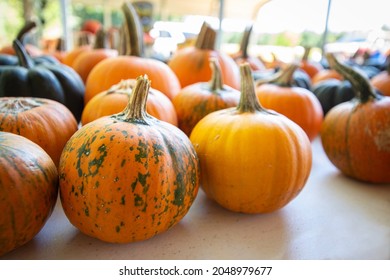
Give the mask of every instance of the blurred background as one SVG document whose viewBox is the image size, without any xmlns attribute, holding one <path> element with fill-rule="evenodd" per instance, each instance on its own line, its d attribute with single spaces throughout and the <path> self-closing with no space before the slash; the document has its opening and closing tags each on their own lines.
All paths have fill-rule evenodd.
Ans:
<svg viewBox="0 0 390 280">
<path fill-rule="evenodd" d="M 243 32 L 248 25 L 254 25 L 247 51 L 252 55 L 259 56 L 266 62 L 270 62 L 276 58 L 284 62 L 289 62 L 303 55 L 305 45 L 311 47 L 311 59 L 320 61 L 322 51 L 341 52 L 348 56 L 363 52 L 381 54 L 385 57 L 390 51 L 390 25 L 388 13 L 390 6 L 390 2 L 381 0 L 362 1 L 344 0 L 244 0 L 237 1 L 229 0 L 199 0 L 195 1 L 173 0 L 150 0 L 148 1 L 131 1 L 137 9 L 144 27 L 145 41 L 149 55 L 166 61 L 182 45 L 190 42 L 198 33 L 203 22 L 206 21 L 218 30 L 218 48 L 230 54 L 236 53 L 239 49 Z M 55 48 L 60 38 L 65 50 L 80 44 L 82 38 L 89 37 L 93 41 L 93 35 L 101 26 L 111 32 L 113 45 L 119 40 L 117 33 L 123 20 L 120 8 L 124 0 L 1 0 L 0 5 L 0 48 L 10 44 L 25 20 L 35 20 L 39 25 L 29 38 L 31 44 L 35 44 L 41 49 Z"/>
</svg>

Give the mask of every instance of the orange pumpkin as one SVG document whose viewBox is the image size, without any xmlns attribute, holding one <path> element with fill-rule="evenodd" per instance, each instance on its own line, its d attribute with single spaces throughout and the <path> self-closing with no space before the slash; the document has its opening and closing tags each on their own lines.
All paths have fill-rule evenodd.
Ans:
<svg viewBox="0 0 390 280">
<path fill-rule="evenodd" d="M 103 116 L 107 116 L 121 112 L 127 105 L 133 89 L 135 85 L 135 79 L 122 80 L 119 84 L 113 86 L 108 90 L 98 94 L 93 97 L 84 108 L 81 120 L 82 125 L 84 125 Z M 170 99 L 162 93 L 160 91 L 150 88 L 146 106 L 146 111 L 151 115 L 158 119 L 172 124 L 176 126 L 178 125 L 177 115 L 174 107 Z"/>
<path fill-rule="evenodd" d="M 284 115 L 299 125 L 306 133 L 311 141 L 317 136 L 321 128 L 323 117 L 323 111 L 320 103 L 313 93 L 304 88 L 296 86 L 292 86 L 293 73 L 297 69 L 297 65 L 291 64 L 282 71 L 279 72 L 275 78 L 264 83 L 260 81 L 256 87 L 256 94 L 261 104 L 266 108 L 274 110 Z"/>
<path fill-rule="evenodd" d="M 163 62 L 153 59 L 141 57 L 143 52 L 143 34 L 141 24 L 137 14 L 132 4 L 128 2 L 123 4 L 122 8 L 125 16 L 126 26 L 128 30 L 128 34 L 126 42 L 129 46 L 124 50 L 130 52 L 125 55 L 123 54 L 117 57 L 105 59 L 95 66 L 90 73 L 86 82 L 85 103 L 86 105 L 92 97 L 101 92 L 107 90 L 112 86 L 124 79 L 133 79 L 143 74 L 147 74 L 153 83 L 153 87 L 166 95 L 171 99 L 177 94 L 181 87 L 178 79 L 173 71 Z"/>
<path fill-rule="evenodd" d="M 210 82 L 200 82 L 184 87 L 172 101 L 176 111 L 179 123 L 179 128 L 189 136 L 193 128 L 203 117 L 212 112 L 223 109 L 237 106 L 239 101 L 240 95 L 239 91 L 223 84 L 219 65 L 216 59 L 210 59 L 213 74 Z"/>
<path fill-rule="evenodd" d="M 57 169 L 50 157 L 41 147 L 24 137 L 12 133 L 4 132 L 0 132 L 0 243 L 0 256 L 17 248 L 22 246 L 34 238 L 34 237 L 42 228 L 50 216 L 56 203 L 58 192 L 58 176 Z"/>
<path fill-rule="evenodd" d="M 168 62 L 169 67 L 171 68 L 178 78 L 182 87 L 184 87 L 199 82 L 206 82 L 211 79 L 212 73 L 208 63 L 211 57 L 217 58 L 220 65 L 223 79 L 225 84 L 239 90 L 239 74 L 238 67 L 234 60 L 225 53 L 215 50 L 215 44 L 216 32 L 206 23 L 204 23 L 196 41 L 195 46 L 190 46 L 182 48 L 176 51 Z"/>
<path fill-rule="evenodd" d="M 316 73 L 311 79 L 312 86 L 314 86 L 318 84 L 323 81 L 326 81 L 331 79 L 340 80 L 340 81 L 343 80 L 343 76 L 335 70 L 333 69 L 323 69 Z"/>
<path fill-rule="evenodd" d="M 116 57 L 118 55 L 118 51 L 114 49 L 108 49 L 108 42 L 106 36 L 106 32 L 102 29 L 96 33 L 95 45 L 92 50 L 82 52 L 76 57 L 72 63 L 71 67 L 79 74 L 83 81 L 85 83 L 89 74 L 94 67 L 101 61 L 108 58 L 112 57 Z"/>
<path fill-rule="evenodd" d="M 0 100 L 0 131 L 11 132 L 25 137 L 42 147 L 50 156 L 56 165 L 58 166 L 61 153 L 66 143 L 73 134 L 77 131 L 78 127 L 76 120 L 71 112 L 63 105 L 57 101 L 42 98 L 24 97 L 2 97 Z"/>
<path fill-rule="evenodd" d="M 121 243 L 145 240 L 165 231 L 175 225 L 186 215 L 197 195 L 199 184 L 199 164 L 197 155 L 187 136 L 178 128 L 168 123 L 160 121 L 146 113 L 145 109 L 150 83 L 147 77 L 139 77 L 127 107 L 119 114 L 101 118 L 80 128 L 68 142 L 63 151 L 59 169 L 61 202 L 65 213 L 71 223 L 85 234 L 107 242 Z"/>
<path fill-rule="evenodd" d="M 332 108 L 325 117 L 321 131 L 321 139 L 324 150 L 329 159 L 340 171 L 346 175 L 361 181 L 376 183 L 390 183 L 390 97 L 383 96 L 377 94 L 367 78 L 352 68 L 343 63 L 339 62 L 332 54 L 328 54 L 327 56 L 331 67 L 340 72 L 346 79 L 350 81 L 356 93 L 356 97 L 350 101 L 342 103 Z"/>
<path fill-rule="evenodd" d="M 390 96 L 390 59 L 388 59 L 387 66 L 386 70 L 382 71 L 376 75 L 372 77 L 370 81 L 374 88 L 375 88 L 380 91 L 383 95 L 388 96 Z"/>
<path fill-rule="evenodd" d="M 312 155 L 310 142 L 305 133 L 300 127 L 283 115 L 264 109 L 259 103 L 254 90 L 254 85 L 249 64 L 243 64 L 241 68 L 241 98 L 238 107 L 221 110 L 211 113 L 198 122 L 191 134 L 190 139 L 194 146 L 199 158 L 201 166 L 201 186 L 209 198 L 215 201 L 223 207 L 233 211 L 247 213 L 260 213 L 271 212 L 281 208 L 297 196 L 304 186 L 310 173 L 312 161 Z"/>
</svg>

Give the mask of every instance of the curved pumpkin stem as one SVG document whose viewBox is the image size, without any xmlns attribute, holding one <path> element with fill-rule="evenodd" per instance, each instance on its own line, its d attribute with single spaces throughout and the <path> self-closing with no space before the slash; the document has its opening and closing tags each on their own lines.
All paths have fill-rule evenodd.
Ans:
<svg viewBox="0 0 390 280">
<path fill-rule="evenodd" d="M 24 36 L 29 32 L 36 27 L 36 22 L 32 21 L 27 21 L 25 24 L 18 33 L 16 39 L 20 41 L 21 42 L 23 42 Z"/>
<path fill-rule="evenodd" d="M 13 41 L 13 47 L 14 49 L 19 62 L 19 65 L 28 69 L 29 69 L 35 66 L 35 65 L 32 59 L 21 42 L 17 39 Z"/>
<path fill-rule="evenodd" d="M 217 91 L 222 89 L 223 87 L 222 75 L 220 67 L 217 59 L 215 58 L 210 58 L 210 66 L 212 70 L 212 77 L 210 81 L 210 88 L 211 92 L 217 92 Z"/>
<path fill-rule="evenodd" d="M 301 61 L 308 61 L 310 52 L 311 52 L 311 47 L 305 47 L 304 49 L 304 53 L 301 59 Z"/>
<path fill-rule="evenodd" d="M 146 111 L 146 104 L 151 82 L 145 74 L 144 76 L 140 76 L 136 79 L 136 83 L 133 89 L 128 103 L 125 109 L 120 113 L 113 116 L 117 116 L 121 118 L 123 117 L 124 121 L 148 124 L 147 119 L 151 117 Z"/>
<path fill-rule="evenodd" d="M 267 79 L 263 79 L 256 82 L 256 87 L 267 83 L 275 84 L 284 87 L 291 87 L 293 84 L 293 75 L 296 70 L 299 66 L 297 64 L 293 63 L 291 64 L 290 64 L 285 68 L 281 70 L 276 73 L 271 77 Z"/>
<path fill-rule="evenodd" d="M 240 65 L 241 87 L 241 94 L 239 103 L 237 107 L 237 110 L 240 114 L 249 112 L 253 113 L 257 111 L 266 111 L 261 105 L 256 95 L 255 90 L 251 69 L 248 63 L 244 63 Z"/>
<path fill-rule="evenodd" d="M 120 53 L 123 55 L 142 57 L 144 55 L 143 32 L 142 26 L 138 15 L 135 9 L 132 4 L 127 0 L 122 6 L 122 10 L 124 14 L 125 20 L 125 24 L 124 29 L 125 27 L 126 41 L 125 39 L 126 46 L 124 52 L 126 53 Z"/>
<path fill-rule="evenodd" d="M 376 93 L 373 87 L 368 79 L 357 71 L 350 67 L 338 61 L 333 54 L 329 53 L 326 56 L 329 64 L 331 68 L 332 68 L 338 72 L 346 79 L 350 82 L 354 90 L 355 90 L 356 96 L 359 100 L 362 103 L 366 102 L 371 99 L 379 99 L 382 97 Z"/>
<path fill-rule="evenodd" d="M 248 58 L 248 47 L 252 30 L 253 30 L 253 26 L 252 24 L 248 26 L 245 29 L 242 40 L 241 39 L 240 49 L 240 53 L 242 58 Z"/>
<path fill-rule="evenodd" d="M 215 43 L 217 35 L 216 31 L 212 29 L 210 25 L 208 23 L 204 22 L 202 26 L 199 34 L 196 40 L 195 45 L 196 48 L 204 50 L 215 50 Z"/>
</svg>

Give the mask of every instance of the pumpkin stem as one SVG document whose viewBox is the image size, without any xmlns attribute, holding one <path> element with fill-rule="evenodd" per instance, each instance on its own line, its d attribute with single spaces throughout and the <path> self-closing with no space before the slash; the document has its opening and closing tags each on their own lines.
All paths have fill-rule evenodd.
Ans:
<svg viewBox="0 0 390 280">
<path fill-rule="evenodd" d="M 22 112 L 30 110 L 34 108 L 42 106 L 44 104 L 43 100 L 35 98 L 12 97 L 5 97 L 0 105 L 0 112 L 3 113 L 11 113 L 13 114 Z"/>
<path fill-rule="evenodd" d="M 107 35 L 104 29 L 102 28 L 98 30 L 95 36 L 95 40 L 94 47 L 92 48 L 97 49 L 107 49 L 108 47 L 108 42 Z"/>
<path fill-rule="evenodd" d="M 301 59 L 301 61 L 308 61 L 310 52 L 311 52 L 311 47 L 305 47 L 304 49 L 304 53 Z"/>
<path fill-rule="evenodd" d="M 266 111 L 261 105 L 259 101 L 255 92 L 255 88 L 252 75 L 251 70 L 249 63 L 244 63 L 240 65 L 241 87 L 241 94 L 239 103 L 237 107 L 237 110 L 240 114 L 248 112 L 253 113 L 257 111 Z"/>
<path fill-rule="evenodd" d="M 212 77 L 210 81 L 210 88 L 211 92 L 217 92 L 217 91 L 222 89 L 223 87 L 222 75 L 218 60 L 215 58 L 210 58 L 210 66 L 212 70 Z"/>
<path fill-rule="evenodd" d="M 291 87 L 293 84 L 293 75 L 294 73 L 298 67 L 298 65 L 294 63 L 288 65 L 288 66 L 274 74 L 274 75 L 267 79 L 262 79 L 256 82 L 256 87 L 257 87 L 263 84 L 269 83 L 278 85 L 282 87 Z"/>
<path fill-rule="evenodd" d="M 252 24 L 248 26 L 245 29 L 242 40 L 241 39 L 240 49 L 240 53 L 242 58 L 248 58 L 248 47 L 251 34 L 251 33 L 253 29 L 253 25 Z"/>
<path fill-rule="evenodd" d="M 199 34 L 196 40 L 195 45 L 196 48 L 204 50 L 215 50 L 215 46 L 216 36 L 217 35 L 216 31 L 212 29 L 208 23 L 204 22 L 202 26 Z"/>
<path fill-rule="evenodd" d="M 36 23 L 33 21 L 27 21 L 25 24 L 18 33 L 16 39 L 20 41 L 21 42 L 23 42 L 24 36 L 34 28 L 36 27 Z"/>
<path fill-rule="evenodd" d="M 332 68 L 338 72 L 346 79 L 350 82 L 352 86 L 355 91 L 356 96 L 359 100 L 362 103 L 366 102 L 371 99 L 379 99 L 380 97 L 375 91 L 369 80 L 364 76 L 360 73 L 349 66 L 345 64 L 338 61 L 333 54 L 329 53 L 326 56 L 329 64 L 331 68 Z"/>
<path fill-rule="evenodd" d="M 140 76 L 136 79 L 136 83 L 131 93 L 129 101 L 125 109 L 120 113 L 113 116 L 117 116 L 127 122 L 135 122 L 144 124 L 148 124 L 147 120 L 150 116 L 146 111 L 146 104 L 151 82 L 150 81 L 147 75 L 143 75 L 145 76 Z M 130 83 L 128 79 L 125 83 Z"/>
<path fill-rule="evenodd" d="M 144 55 L 143 32 L 141 22 L 137 13 L 135 9 L 132 4 L 128 0 L 122 6 L 122 10 L 124 14 L 125 19 L 124 32 L 126 46 L 120 55 L 124 55 L 141 57 Z"/>
<path fill-rule="evenodd" d="M 110 87 L 106 92 L 106 94 L 114 94 L 112 93 L 126 94 L 130 96 L 131 93 L 134 87 L 135 87 L 136 81 L 135 79 L 128 79 L 126 80 L 122 80 L 118 83 Z"/>
<path fill-rule="evenodd" d="M 14 49 L 19 62 L 19 65 L 28 69 L 34 67 L 34 63 L 32 59 L 21 42 L 17 39 L 16 38 L 13 42 L 13 47 Z"/>
</svg>

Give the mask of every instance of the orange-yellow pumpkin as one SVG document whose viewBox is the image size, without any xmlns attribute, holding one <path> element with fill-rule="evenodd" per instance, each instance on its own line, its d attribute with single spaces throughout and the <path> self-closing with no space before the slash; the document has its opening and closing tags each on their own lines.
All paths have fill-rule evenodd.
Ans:
<svg viewBox="0 0 390 280">
<path fill-rule="evenodd" d="M 283 115 L 264 109 L 260 104 L 255 94 L 253 81 L 249 64 L 243 64 L 241 68 L 241 98 L 238 107 L 221 110 L 211 113 L 198 122 L 191 134 L 190 139 L 194 146 L 199 158 L 201 166 L 201 186 L 209 198 L 215 201 L 223 207 L 232 211 L 247 213 L 262 213 L 275 211 L 283 207 L 298 195 L 303 188 L 309 176 L 312 162 L 312 154 L 310 141 L 304 131 L 296 124 Z"/>
<path fill-rule="evenodd" d="M 107 242 L 122 243 L 144 240 L 152 237 L 167 230 L 176 224 L 186 215 L 197 195 L 199 183 L 199 164 L 197 155 L 188 137 L 178 128 L 168 123 L 160 121 L 146 113 L 145 109 L 150 83 L 147 77 L 139 77 L 127 106 L 121 113 L 107 117 L 103 117 L 80 128 L 68 142 L 62 153 L 59 170 L 61 202 L 65 213 L 71 223 L 85 234 Z"/>
<path fill-rule="evenodd" d="M 328 54 L 328 60 L 331 66 L 342 74 L 346 79 L 350 81 L 356 93 L 356 97 L 350 101 L 342 103 L 332 108 L 325 117 L 321 131 L 321 139 L 324 150 L 331 162 L 344 174 L 357 180 L 374 183 L 390 183 L 390 97 L 380 95 L 376 93 L 373 87 L 367 78 L 352 68 L 343 63 L 339 62 L 332 54 Z"/>
<path fill-rule="evenodd" d="M 41 147 L 24 137 L 16 134 L 0 131 L 0 242 L 0 256 L 17 248 L 22 246 L 34 238 L 41 229 L 49 218 L 56 203 L 58 191 L 58 176 L 57 169 L 50 157 Z"/>
<path fill-rule="evenodd" d="M 135 79 L 130 79 L 128 80 L 124 80 L 113 86 L 108 90 L 98 94 L 93 97 L 84 108 L 81 119 L 82 126 L 103 116 L 107 116 L 121 112 L 127 105 L 136 81 Z M 172 124 L 176 126 L 178 125 L 177 115 L 174 107 L 170 99 L 160 91 L 150 88 L 146 105 L 146 111 L 151 115 L 158 119 Z"/>
</svg>

